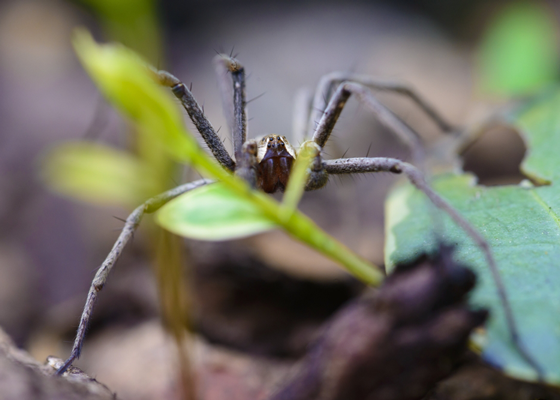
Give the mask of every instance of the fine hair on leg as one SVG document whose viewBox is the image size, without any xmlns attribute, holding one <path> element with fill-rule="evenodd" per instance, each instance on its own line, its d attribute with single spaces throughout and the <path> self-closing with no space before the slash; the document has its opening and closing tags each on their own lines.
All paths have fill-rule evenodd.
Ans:
<svg viewBox="0 0 560 400">
<path fill-rule="evenodd" d="M 97 298 L 98 294 L 102 289 L 110 272 L 141 221 L 142 217 L 147 213 L 152 213 L 156 211 L 169 201 L 184 193 L 213 182 L 207 179 L 203 179 L 182 185 L 167 191 L 148 200 L 137 208 L 129 215 L 119 236 L 112 249 L 105 260 L 97 271 L 89 290 L 84 308 L 81 317 L 77 333 L 70 356 L 58 370 L 56 374 L 61 375 L 65 372 L 75 359 L 79 358 L 85 336 Z"/>
</svg>

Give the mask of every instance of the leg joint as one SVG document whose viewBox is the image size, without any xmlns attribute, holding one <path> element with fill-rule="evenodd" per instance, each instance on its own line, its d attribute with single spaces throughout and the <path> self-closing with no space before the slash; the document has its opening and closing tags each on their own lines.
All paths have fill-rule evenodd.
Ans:
<svg viewBox="0 0 560 400">
<path fill-rule="evenodd" d="M 185 91 L 185 87 L 183 83 L 181 82 L 172 87 L 171 89 L 175 96 L 179 98 L 182 97 Z"/>
</svg>

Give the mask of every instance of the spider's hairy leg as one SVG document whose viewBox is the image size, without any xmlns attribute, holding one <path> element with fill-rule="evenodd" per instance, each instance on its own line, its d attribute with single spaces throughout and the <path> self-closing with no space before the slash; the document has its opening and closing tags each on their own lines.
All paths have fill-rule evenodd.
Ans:
<svg viewBox="0 0 560 400">
<path fill-rule="evenodd" d="M 235 170 L 235 163 L 225 148 L 221 140 L 212 126 L 205 116 L 199 105 L 193 96 L 189 88 L 177 78 L 171 74 L 165 71 L 155 71 L 160 84 L 171 88 L 174 94 L 181 102 L 193 123 L 210 149 L 214 156 L 223 167 L 231 171 Z"/>
<path fill-rule="evenodd" d="M 247 119 L 246 104 L 245 81 L 245 70 L 243 66 L 239 61 L 232 57 L 224 54 L 218 54 L 214 59 L 225 114 L 231 131 L 234 150 L 235 159 L 238 160 L 242 157 L 243 147 L 247 137 Z M 229 100 L 233 91 L 233 105 Z M 227 76 L 231 73 L 231 79 Z"/>
<path fill-rule="evenodd" d="M 323 147 L 328 140 L 339 117 L 347 101 L 352 94 L 354 95 L 373 112 L 381 123 L 396 134 L 410 150 L 413 159 L 416 164 L 422 165 L 424 161 L 424 154 L 423 145 L 418 134 L 386 107 L 375 98 L 369 89 L 360 84 L 351 82 L 344 82 L 340 84 L 331 98 L 315 130 L 312 138 L 319 146 Z"/>
<path fill-rule="evenodd" d="M 155 212 L 165 204 L 174 198 L 189 191 L 212 182 L 212 180 L 202 179 L 190 183 L 178 186 L 150 199 L 134 210 L 127 218 L 123 229 L 109 254 L 96 273 L 89 290 L 86 302 L 81 317 L 77 333 L 70 356 L 58 370 L 56 374 L 61 375 L 65 372 L 80 355 L 84 339 L 99 292 L 101 291 L 111 270 L 120 256 L 124 248 L 134 233 L 141 221 L 144 214 Z"/>
<path fill-rule="evenodd" d="M 241 157 L 237 162 L 237 167 L 235 173 L 237 175 L 250 184 L 252 188 L 257 188 L 257 173 L 258 161 L 257 157 L 258 151 L 258 145 L 257 140 L 253 139 L 249 140 L 243 145 Z"/>
<path fill-rule="evenodd" d="M 294 100 L 292 127 L 292 137 L 294 145 L 300 145 L 307 139 L 307 126 L 309 119 L 310 109 L 312 102 L 312 91 L 308 88 L 300 88 L 296 93 Z"/>
<path fill-rule="evenodd" d="M 540 367 L 526 350 L 520 339 L 517 326 L 505 288 L 488 242 L 469 221 L 464 218 L 456 209 L 432 189 L 425 179 L 422 171 L 408 163 L 393 158 L 353 158 L 329 160 L 323 162 L 326 171 L 330 174 L 346 174 L 372 172 L 389 172 L 397 174 L 404 174 L 415 187 L 424 193 L 435 206 L 449 215 L 457 225 L 467 233 L 484 254 L 492 275 L 505 315 L 512 343 L 516 346 L 518 352 L 526 362 L 534 368 L 540 378 L 544 376 Z"/>
<path fill-rule="evenodd" d="M 322 112 L 326 109 L 329 100 L 335 86 L 345 82 L 352 82 L 357 83 L 372 89 L 397 93 L 409 98 L 413 102 L 445 133 L 454 132 L 454 127 L 449 123 L 422 97 L 411 87 L 401 82 L 376 78 L 366 75 L 343 72 L 334 72 L 323 76 L 319 82 L 314 96 L 312 110 L 308 128 L 310 135 L 314 130 L 314 123 L 320 120 Z"/>
</svg>

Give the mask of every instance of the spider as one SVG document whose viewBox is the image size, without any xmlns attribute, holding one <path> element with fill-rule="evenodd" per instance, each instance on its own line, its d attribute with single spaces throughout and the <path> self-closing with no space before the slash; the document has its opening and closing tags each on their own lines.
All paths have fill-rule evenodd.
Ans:
<svg viewBox="0 0 560 400">
<path fill-rule="evenodd" d="M 376 172 L 390 172 L 396 174 L 403 174 L 434 203 L 437 208 L 447 213 L 474 241 L 484 252 L 498 289 L 507 317 L 512 339 L 516 343 L 520 353 L 533 364 L 517 340 L 517 331 L 501 280 L 487 242 L 453 207 L 432 190 L 425 180 L 422 170 L 423 146 L 417 133 L 375 98 L 372 89 L 393 92 L 408 97 L 444 132 L 453 132 L 452 127 L 421 97 L 409 87 L 397 82 L 376 79 L 368 76 L 349 73 L 335 72 L 322 77 L 312 99 L 308 96 L 301 101 L 305 106 L 295 115 L 294 128 L 294 139 L 303 142 L 307 136 L 318 150 L 311 164 L 305 191 L 315 190 L 326 186 L 330 175 Z M 243 65 L 231 56 L 219 54 L 215 61 L 223 105 L 228 113 L 228 123 L 232 134 L 234 158 L 228 153 L 216 132 L 186 85 L 167 71 L 151 70 L 161 85 L 169 87 L 184 107 L 193 123 L 214 156 L 223 168 L 241 177 L 253 187 L 268 193 L 283 191 L 286 187 L 294 161 L 298 153 L 284 135 L 270 134 L 258 139 L 247 139 L 247 126 L 245 88 L 245 71 Z M 325 160 L 321 154 L 348 99 L 353 95 L 373 112 L 381 123 L 395 133 L 410 149 L 413 162 L 420 164 L 420 168 L 396 159 L 375 157 L 345 158 Z M 150 199 L 135 209 L 126 220 L 124 227 L 108 256 L 98 270 L 91 284 L 70 357 L 64 362 L 57 363 L 57 375 L 63 374 L 79 356 L 97 297 L 103 287 L 112 268 L 140 222 L 144 214 L 154 212 L 172 199 L 184 193 L 213 182 L 205 178 L 177 187 Z"/>
</svg>

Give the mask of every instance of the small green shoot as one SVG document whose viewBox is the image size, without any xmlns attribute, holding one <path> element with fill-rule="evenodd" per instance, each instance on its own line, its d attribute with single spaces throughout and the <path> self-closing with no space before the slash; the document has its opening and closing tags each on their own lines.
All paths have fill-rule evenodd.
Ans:
<svg viewBox="0 0 560 400">
<path fill-rule="evenodd" d="M 314 158 L 318 155 L 320 151 L 319 147 L 315 142 L 307 141 L 302 144 L 293 167 L 283 199 L 284 218 L 288 219 L 293 212 L 297 210 L 297 206 L 303 194 L 305 185 L 310 173 L 310 165 Z"/>
</svg>

